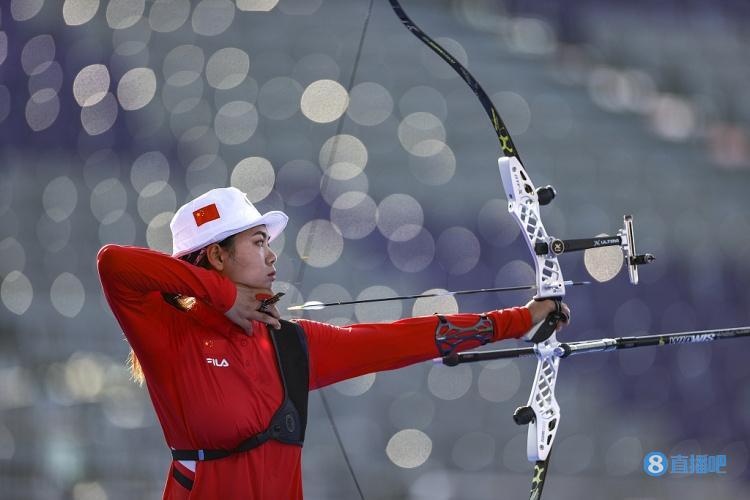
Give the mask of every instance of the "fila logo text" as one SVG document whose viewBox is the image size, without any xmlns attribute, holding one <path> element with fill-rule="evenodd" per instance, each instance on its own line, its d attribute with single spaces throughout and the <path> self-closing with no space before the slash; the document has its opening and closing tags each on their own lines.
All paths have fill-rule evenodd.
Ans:
<svg viewBox="0 0 750 500">
<path fill-rule="evenodd" d="M 217 367 L 229 367 L 229 362 L 228 362 L 225 357 L 220 360 L 216 358 L 206 358 L 207 365 L 208 364 Z"/>
</svg>

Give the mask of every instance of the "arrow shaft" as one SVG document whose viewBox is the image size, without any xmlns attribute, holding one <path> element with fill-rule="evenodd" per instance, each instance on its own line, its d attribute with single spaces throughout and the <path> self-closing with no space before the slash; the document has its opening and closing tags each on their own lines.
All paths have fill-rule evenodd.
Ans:
<svg viewBox="0 0 750 500">
<path fill-rule="evenodd" d="M 381 298 L 365 299 L 324 303 L 317 303 L 308 306 L 307 304 L 291 306 L 287 310 L 296 310 L 319 309 L 327 307 L 369 303 L 393 301 L 435 297 L 448 296 L 465 295 L 483 293 L 518 291 L 536 289 L 536 285 L 520 285 L 518 286 L 489 288 L 455 291 L 438 292 L 426 294 L 407 295 Z M 578 286 L 591 284 L 587 281 L 576 282 L 572 281 L 567 281 L 564 286 Z"/>
</svg>

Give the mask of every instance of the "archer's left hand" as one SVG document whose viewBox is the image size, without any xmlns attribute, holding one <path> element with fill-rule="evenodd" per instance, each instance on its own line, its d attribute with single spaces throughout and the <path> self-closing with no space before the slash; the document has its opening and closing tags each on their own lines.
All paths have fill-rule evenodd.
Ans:
<svg viewBox="0 0 750 500">
<path fill-rule="evenodd" d="M 531 313 L 532 321 L 532 325 L 535 325 L 544 320 L 548 315 L 556 310 L 555 301 L 551 299 L 539 301 L 535 300 L 531 300 L 526 306 Z M 561 321 L 555 330 L 560 331 L 562 327 L 570 324 L 571 313 L 569 307 L 564 303 L 560 303 L 561 311 L 567 316 L 568 320 L 564 322 Z"/>
</svg>

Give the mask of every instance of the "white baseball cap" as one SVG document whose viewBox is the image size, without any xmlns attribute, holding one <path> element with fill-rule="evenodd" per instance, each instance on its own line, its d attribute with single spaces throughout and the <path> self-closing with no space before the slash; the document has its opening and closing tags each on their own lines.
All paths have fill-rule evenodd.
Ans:
<svg viewBox="0 0 750 500">
<path fill-rule="evenodd" d="M 262 215 L 248 199 L 246 194 L 234 187 L 213 189 L 181 206 L 175 214 L 170 223 L 173 243 L 172 257 L 181 257 L 250 228 L 261 225 L 266 225 L 269 235 L 269 242 L 282 232 L 288 221 L 288 216 L 280 211 L 270 211 Z"/>
</svg>

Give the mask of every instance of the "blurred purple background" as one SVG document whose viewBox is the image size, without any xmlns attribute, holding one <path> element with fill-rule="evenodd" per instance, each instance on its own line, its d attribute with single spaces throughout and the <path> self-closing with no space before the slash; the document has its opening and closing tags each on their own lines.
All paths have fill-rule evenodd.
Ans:
<svg viewBox="0 0 750 500">
<path fill-rule="evenodd" d="M 262 210 L 284 209 L 292 218 L 283 238 L 275 241 L 284 307 L 310 300 L 336 300 L 531 283 L 534 278 L 528 251 L 507 211 L 497 168 L 498 143 L 480 106 L 463 80 L 403 28 L 385 1 L 376 1 L 357 65 L 355 59 L 367 8 L 367 1 L 315 0 L 112 0 L 5 1 L 0 8 L 0 498 L 106 500 L 160 497 L 170 458 L 145 390 L 130 382 L 124 363 L 128 348 L 102 296 L 95 269 L 96 251 L 111 242 L 171 251 L 168 223 L 177 206 L 210 188 L 231 185 L 242 188 Z M 497 105 L 537 186 L 554 184 L 559 197 L 542 212 L 549 233 L 566 239 L 616 232 L 625 213 L 633 213 L 639 250 L 656 254 L 657 262 L 641 270 L 642 285 L 631 287 L 624 272 L 608 283 L 569 290 L 574 322 L 561 336 L 571 340 L 748 325 L 750 143 L 749 3 L 743 1 L 599 2 L 410 0 L 403 6 L 415 22 L 469 67 Z M 558 386 L 562 418 L 545 491 L 550 499 L 734 499 L 749 496 L 750 344 L 740 341 L 600 354 L 563 361 Z M 525 457 L 526 430 L 512 424 L 512 409 L 526 402 L 535 367 L 532 359 L 448 368 L 427 364 L 365 377 L 326 390 L 366 498 L 451 499 L 525 498 L 532 469 Z M 317 395 L 313 394 L 304 461 L 306 498 L 349 499 L 357 495 Z M 390 320 L 439 311 L 480 311 L 523 304 L 530 293 L 333 308 L 307 316 L 336 324 Z M 645 476 L 642 458 L 653 449 L 669 455 L 728 455 L 727 475 Z M 589 279 L 580 254 L 561 258 L 566 279 Z"/>
</svg>

